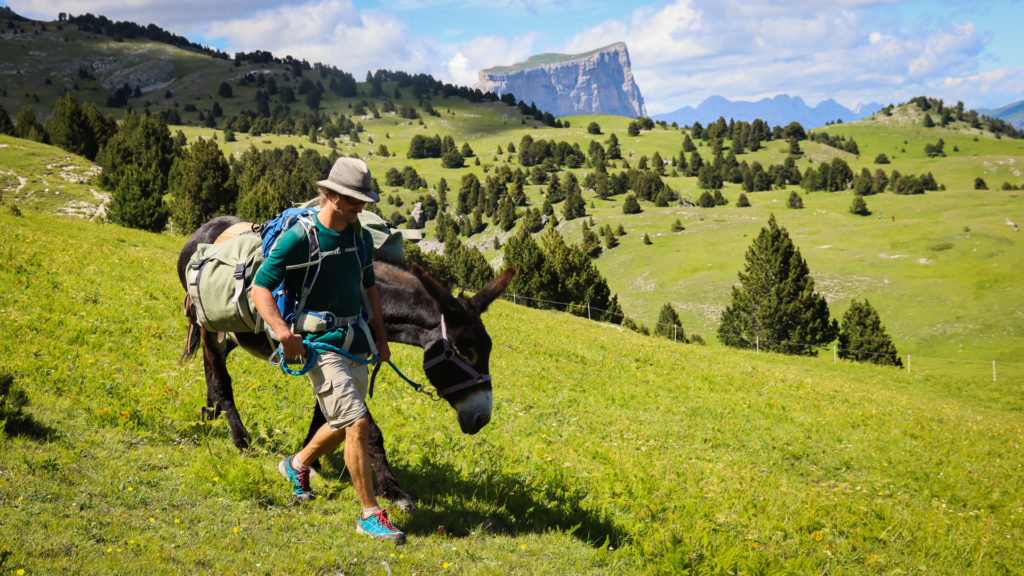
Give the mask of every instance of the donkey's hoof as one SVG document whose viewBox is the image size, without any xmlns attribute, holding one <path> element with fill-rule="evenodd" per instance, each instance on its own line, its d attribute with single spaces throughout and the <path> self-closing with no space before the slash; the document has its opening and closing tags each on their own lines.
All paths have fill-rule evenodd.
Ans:
<svg viewBox="0 0 1024 576">
<path fill-rule="evenodd" d="M 215 419 L 219 416 L 220 412 L 217 408 L 213 408 L 208 406 L 204 406 L 200 408 L 200 413 L 201 419 L 206 420 L 211 420 Z"/>
<path fill-rule="evenodd" d="M 412 514 L 418 511 L 418 507 L 411 497 L 405 495 L 405 497 L 392 500 L 393 503 L 397 508 L 406 513 Z"/>
</svg>

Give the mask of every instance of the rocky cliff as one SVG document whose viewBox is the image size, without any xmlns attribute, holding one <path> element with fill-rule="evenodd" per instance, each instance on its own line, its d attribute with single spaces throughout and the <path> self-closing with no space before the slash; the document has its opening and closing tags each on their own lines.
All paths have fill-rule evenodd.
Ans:
<svg viewBox="0 0 1024 576">
<path fill-rule="evenodd" d="M 625 43 L 620 42 L 588 53 L 571 55 L 549 53 L 533 56 L 521 63 L 478 71 L 479 80 L 473 87 L 485 92 L 492 91 L 499 95 L 512 93 L 517 100 L 535 104 L 538 108 L 559 117 L 583 114 L 602 114 L 632 117 L 647 115 L 643 99 L 632 75 L 629 56 Z"/>
</svg>

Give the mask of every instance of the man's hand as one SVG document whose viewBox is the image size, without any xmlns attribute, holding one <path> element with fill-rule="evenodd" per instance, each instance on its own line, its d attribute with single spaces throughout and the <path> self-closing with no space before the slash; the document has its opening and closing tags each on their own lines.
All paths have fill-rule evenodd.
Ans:
<svg viewBox="0 0 1024 576">
<path fill-rule="evenodd" d="M 283 352 L 285 358 L 290 359 L 294 359 L 299 357 L 305 355 L 305 350 L 302 337 L 299 334 L 289 333 L 285 338 L 281 339 L 281 344 Z"/>
<path fill-rule="evenodd" d="M 378 340 L 377 345 L 379 356 L 378 364 L 388 362 L 391 356 L 391 353 L 388 342 L 385 338 L 384 340 Z"/>
</svg>

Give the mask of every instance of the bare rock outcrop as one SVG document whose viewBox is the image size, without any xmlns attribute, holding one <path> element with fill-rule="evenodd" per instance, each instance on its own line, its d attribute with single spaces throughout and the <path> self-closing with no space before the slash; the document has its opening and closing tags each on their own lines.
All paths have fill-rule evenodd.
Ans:
<svg viewBox="0 0 1024 576">
<path fill-rule="evenodd" d="M 584 54 L 570 55 L 550 53 L 532 56 L 522 63 L 485 69 L 478 72 L 479 81 L 473 87 L 485 92 L 492 91 L 499 95 L 512 93 L 517 100 L 535 104 L 537 108 L 559 117 L 583 114 L 604 114 L 630 117 L 647 116 L 642 96 L 632 74 L 629 56 L 625 43 L 620 42 Z"/>
</svg>

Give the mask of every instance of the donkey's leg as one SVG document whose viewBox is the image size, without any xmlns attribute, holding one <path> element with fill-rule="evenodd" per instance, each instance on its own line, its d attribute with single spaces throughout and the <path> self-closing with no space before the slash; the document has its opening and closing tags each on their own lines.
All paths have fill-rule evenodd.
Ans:
<svg viewBox="0 0 1024 576">
<path fill-rule="evenodd" d="M 239 449 L 243 450 L 249 447 L 250 436 L 242 423 L 234 401 L 233 394 L 232 381 L 226 367 L 226 358 L 233 346 L 227 341 L 218 341 L 217 334 L 203 330 L 202 337 L 203 360 L 207 386 L 207 405 L 203 410 L 203 415 L 209 417 L 211 413 L 215 416 L 222 411 L 227 419 L 233 442 Z"/>
<path fill-rule="evenodd" d="M 402 510 L 408 512 L 415 512 L 418 508 L 414 501 L 399 485 L 388 463 L 384 447 L 384 440 L 381 430 L 373 418 L 372 413 L 367 413 L 370 419 L 369 438 L 369 447 L 371 460 L 377 480 L 375 494 L 386 498 L 391 501 Z M 314 402 L 313 414 L 307 436 L 303 442 L 303 448 L 307 445 L 315 433 L 326 421 L 318 403 Z M 318 461 L 307 464 L 319 474 L 321 470 L 321 465 Z"/>
<path fill-rule="evenodd" d="M 385 497 L 402 510 L 408 512 L 415 512 L 418 508 L 414 501 L 399 485 L 397 480 L 391 470 L 385 452 L 383 435 L 377 423 L 373 418 L 372 413 L 367 413 L 370 419 L 369 438 L 369 445 L 371 461 L 377 478 L 376 495 Z"/>
</svg>

